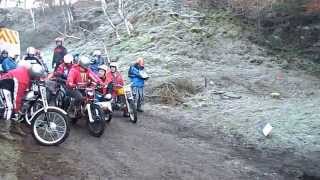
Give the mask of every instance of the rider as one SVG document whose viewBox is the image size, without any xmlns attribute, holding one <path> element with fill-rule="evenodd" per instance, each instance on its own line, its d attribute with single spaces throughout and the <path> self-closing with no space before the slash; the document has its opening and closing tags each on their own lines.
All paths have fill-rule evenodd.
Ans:
<svg viewBox="0 0 320 180">
<path fill-rule="evenodd" d="M 61 77 L 61 78 L 66 80 L 71 69 L 73 65 L 73 56 L 70 54 L 66 54 L 64 57 L 64 63 L 60 64 L 59 66 L 54 73 L 55 76 L 57 77 Z"/>
<path fill-rule="evenodd" d="M 99 66 L 104 64 L 104 61 L 102 57 L 101 56 L 102 54 L 100 50 L 96 50 L 93 52 L 93 56 L 91 60 L 90 68 L 94 73 L 98 74 L 98 68 Z"/>
<path fill-rule="evenodd" d="M 10 71 L 1 77 L 0 82 L 1 94 L 4 99 L 5 109 L 3 120 L 0 121 L 3 123 L 0 134 L 3 138 L 10 140 L 15 140 L 13 136 L 10 133 L 11 121 L 18 117 L 22 104 L 22 99 L 25 95 L 26 91 L 29 86 L 31 78 L 37 78 L 41 77 L 45 74 L 45 70 L 41 65 L 37 64 L 31 65 L 28 61 L 23 60 L 18 63 L 18 67 L 15 69 Z M 25 134 L 20 127 L 15 127 L 19 134 L 23 135 Z M 14 111 L 14 116 L 13 114 Z"/>
<path fill-rule="evenodd" d="M 144 99 L 144 82 L 146 79 L 141 74 L 141 73 L 144 69 L 144 59 L 140 57 L 136 61 L 136 63 L 129 67 L 128 75 L 132 83 L 132 86 L 133 94 L 137 103 L 137 111 L 142 112 L 143 112 L 142 107 L 142 106 Z"/>
<path fill-rule="evenodd" d="M 88 57 L 84 56 L 80 56 L 79 60 L 79 64 L 74 65 L 71 69 L 68 76 L 67 81 L 67 94 L 69 97 L 73 97 L 75 100 L 75 104 L 80 104 L 83 98 L 82 94 L 79 90 L 75 89 L 78 86 L 82 86 L 87 87 L 92 82 L 99 84 L 103 84 L 99 77 L 92 72 L 89 68 L 90 63 L 90 59 Z"/>
<path fill-rule="evenodd" d="M 24 56 L 23 60 L 25 60 L 29 62 L 31 64 L 38 64 L 42 65 L 42 63 L 38 58 L 37 56 L 36 58 L 36 49 L 33 47 L 29 47 L 27 48 L 27 52 L 26 56 Z"/>
<path fill-rule="evenodd" d="M 2 69 L 4 73 L 8 72 L 10 70 L 15 69 L 17 65 L 15 61 L 16 55 L 15 53 L 11 52 L 10 52 L 8 57 L 3 60 L 2 65 Z"/>
<path fill-rule="evenodd" d="M 63 46 L 63 40 L 64 42 L 63 38 L 62 38 L 59 37 L 55 39 L 56 43 L 56 48 L 54 49 L 54 53 L 52 63 L 52 68 L 54 69 L 58 68 L 58 67 L 62 62 L 64 57 L 67 53 L 67 49 Z"/>
</svg>

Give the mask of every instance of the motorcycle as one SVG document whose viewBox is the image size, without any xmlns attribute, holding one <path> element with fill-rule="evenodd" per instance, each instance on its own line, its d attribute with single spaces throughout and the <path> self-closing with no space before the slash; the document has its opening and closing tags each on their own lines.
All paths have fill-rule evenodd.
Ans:
<svg viewBox="0 0 320 180">
<path fill-rule="evenodd" d="M 104 112 L 105 114 L 105 119 L 106 123 L 109 123 L 112 119 L 112 110 L 113 112 L 111 102 L 112 98 L 111 94 L 107 94 L 105 95 L 101 93 L 98 93 L 96 90 L 96 104 L 98 104 Z"/>
<path fill-rule="evenodd" d="M 81 104 L 75 104 L 75 100 L 74 98 L 70 98 L 70 104 L 68 108 L 67 107 L 67 111 L 71 117 L 71 119 L 74 124 L 82 117 L 88 117 L 87 120 L 87 127 L 90 134 L 95 137 L 99 137 L 104 133 L 106 121 L 105 118 L 104 113 L 98 102 L 96 100 L 96 89 L 91 87 L 88 87 L 84 88 L 81 85 L 76 88 L 77 89 L 83 94 L 84 98 Z"/>
<path fill-rule="evenodd" d="M 67 113 L 63 110 L 57 107 L 49 106 L 47 99 L 47 88 L 45 85 L 45 81 L 40 80 L 32 82 L 32 87 L 27 93 L 23 100 L 23 104 L 21 110 L 21 112 L 15 120 L 20 123 L 25 122 L 31 126 L 33 138 L 41 145 L 50 146 L 58 145 L 64 142 L 69 135 L 70 129 Z M 4 107 L 4 97 L 1 97 L 0 100 L 1 107 L 0 108 L 0 113 L 3 117 Z"/>
<path fill-rule="evenodd" d="M 115 92 L 116 96 L 113 99 L 111 103 L 112 105 L 112 109 L 114 110 L 123 111 L 123 115 L 126 117 L 128 112 L 128 114 L 129 118 L 132 123 L 136 123 L 138 119 L 137 112 L 137 108 L 134 99 L 132 91 L 131 84 L 123 86 L 116 86 L 115 88 Z"/>
</svg>

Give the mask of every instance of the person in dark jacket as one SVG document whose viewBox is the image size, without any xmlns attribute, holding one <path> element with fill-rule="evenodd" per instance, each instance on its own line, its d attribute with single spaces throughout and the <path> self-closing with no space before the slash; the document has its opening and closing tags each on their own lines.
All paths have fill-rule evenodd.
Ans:
<svg viewBox="0 0 320 180">
<path fill-rule="evenodd" d="M 15 59 L 16 58 L 16 54 L 12 52 L 11 52 L 7 58 L 3 60 L 2 65 L 2 69 L 4 73 L 5 71 L 5 73 L 16 68 L 17 66 Z"/>
<path fill-rule="evenodd" d="M 128 76 L 130 78 L 132 85 L 131 85 L 133 92 L 134 97 L 137 104 L 137 111 L 142 112 L 143 112 L 142 107 L 144 99 L 144 81 L 148 79 L 148 77 L 145 77 L 143 72 L 144 68 L 144 59 L 142 58 L 138 58 L 136 62 L 136 63 L 129 67 Z"/>
<path fill-rule="evenodd" d="M 66 54 L 67 54 L 67 50 L 63 45 L 63 38 L 56 38 L 55 41 L 56 41 L 56 45 L 57 45 L 55 49 L 54 48 L 54 53 L 52 63 L 52 67 L 55 71 L 57 67 L 59 67 L 60 64 L 63 63 L 63 59 Z"/>
</svg>

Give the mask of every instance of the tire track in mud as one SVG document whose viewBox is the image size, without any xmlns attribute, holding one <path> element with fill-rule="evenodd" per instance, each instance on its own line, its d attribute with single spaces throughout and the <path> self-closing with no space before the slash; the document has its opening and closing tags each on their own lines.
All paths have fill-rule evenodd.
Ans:
<svg viewBox="0 0 320 180">
<path fill-rule="evenodd" d="M 138 124 L 132 124 L 128 120 L 115 115 L 114 119 L 107 125 L 105 134 L 100 138 L 91 137 L 88 133 L 83 122 L 72 127 L 70 136 L 65 143 L 57 147 L 43 147 L 36 145 L 33 139 L 29 136 L 23 144 L 21 151 L 21 158 L 18 162 L 17 178 L 25 180 L 42 179 L 65 179 L 76 180 L 105 179 L 258 179 L 294 179 L 303 178 L 303 173 L 299 168 L 307 162 L 297 161 L 295 156 L 291 154 L 277 154 L 269 151 L 261 152 L 252 147 L 244 147 L 241 143 L 241 138 L 230 141 L 229 137 L 225 137 L 223 133 L 209 125 L 198 122 L 187 114 L 179 115 L 171 115 L 160 110 L 156 112 L 140 114 Z"/>
</svg>

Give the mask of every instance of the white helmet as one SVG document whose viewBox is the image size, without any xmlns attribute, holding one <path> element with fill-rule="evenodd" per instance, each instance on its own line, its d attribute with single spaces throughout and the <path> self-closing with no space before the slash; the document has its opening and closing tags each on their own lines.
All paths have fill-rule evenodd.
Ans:
<svg viewBox="0 0 320 180">
<path fill-rule="evenodd" d="M 103 53 L 99 50 L 96 50 L 93 52 L 93 56 L 101 56 L 102 54 Z"/>
<path fill-rule="evenodd" d="M 73 55 L 71 54 L 66 54 L 64 57 L 64 63 L 69 64 L 71 64 L 73 61 Z"/>
<path fill-rule="evenodd" d="M 27 50 L 27 54 L 34 55 L 36 54 L 36 49 L 33 47 L 28 47 Z"/>
<path fill-rule="evenodd" d="M 118 64 L 115 62 L 111 62 L 109 66 L 111 68 L 112 67 L 116 67 L 114 68 L 118 69 Z"/>
<path fill-rule="evenodd" d="M 107 72 L 109 69 L 109 67 L 108 66 L 103 64 L 104 65 L 101 65 L 97 68 L 100 69 L 101 69 Z"/>
<path fill-rule="evenodd" d="M 33 64 L 31 67 L 31 69 L 29 71 L 32 78 L 37 78 L 44 77 L 45 73 L 45 69 L 39 64 Z"/>
<path fill-rule="evenodd" d="M 23 67 L 29 70 L 30 70 L 32 65 L 27 61 L 25 60 L 20 60 L 17 64 L 18 67 Z"/>
<path fill-rule="evenodd" d="M 87 57 L 85 56 L 80 56 L 79 59 L 79 65 L 83 67 L 84 68 L 88 68 L 90 65 L 91 60 Z"/>
<path fill-rule="evenodd" d="M 60 37 L 58 37 L 54 40 L 57 42 L 63 42 L 64 40 L 64 38 Z"/>
</svg>

